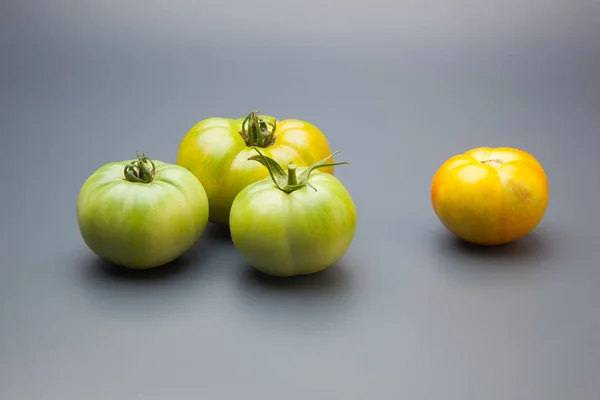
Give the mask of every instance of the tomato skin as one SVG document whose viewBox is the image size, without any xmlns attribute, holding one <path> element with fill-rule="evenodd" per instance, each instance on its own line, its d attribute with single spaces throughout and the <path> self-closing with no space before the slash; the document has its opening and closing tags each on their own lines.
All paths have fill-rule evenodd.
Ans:
<svg viewBox="0 0 600 400">
<path fill-rule="evenodd" d="M 506 147 L 495 148 L 479 147 L 449 158 L 435 173 L 431 188 L 431 200 L 435 213 L 445 227 L 452 233 L 466 241 L 481 245 L 500 245 L 516 240 L 533 230 L 543 218 L 548 204 L 549 192 L 547 177 L 542 165 L 530 154 L 522 150 Z"/>
<path fill-rule="evenodd" d="M 284 192 L 277 188 L 269 176 L 244 188 L 235 199 L 231 208 L 230 219 L 230 228 L 232 240 L 236 249 L 251 266 L 267 275 L 283 277 L 316 273 L 330 267 L 343 256 L 351 244 L 356 230 L 357 218 L 355 205 L 347 190 L 333 175 L 315 170 L 308 180 L 317 190 L 307 186 L 289 193 Z M 304 168 L 297 167 L 300 173 Z"/>
<path fill-rule="evenodd" d="M 243 188 L 268 176 L 268 171 L 258 163 L 249 162 L 248 158 L 255 154 L 241 135 L 243 118 L 235 119 L 214 117 L 199 121 L 189 130 L 182 140 L 177 155 L 176 163 L 190 170 L 201 182 L 206 190 L 209 201 L 209 220 L 214 223 L 225 225 L 229 224 L 229 212 L 234 199 Z M 331 153 L 326 136 L 315 126 L 308 122 L 295 119 L 278 120 L 274 134 L 274 144 L 260 149 L 264 154 L 280 163 L 287 163 L 292 160 L 299 166 L 307 166 L 327 156 Z M 334 167 L 327 167 L 322 170 L 333 175 Z M 273 117 L 262 115 L 263 120 L 274 121 Z"/>
<path fill-rule="evenodd" d="M 96 255 L 114 264 L 133 269 L 146 269 L 158 267 L 173 261 L 192 247 L 201 236 L 208 222 L 208 201 L 206 193 L 200 182 L 187 170 L 179 166 L 158 161 L 154 161 L 158 171 L 152 183 L 131 182 L 124 178 L 124 167 L 136 160 L 128 160 L 109 163 L 96 170 L 83 184 L 78 195 L 76 210 L 79 229 L 85 243 Z"/>
</svg>

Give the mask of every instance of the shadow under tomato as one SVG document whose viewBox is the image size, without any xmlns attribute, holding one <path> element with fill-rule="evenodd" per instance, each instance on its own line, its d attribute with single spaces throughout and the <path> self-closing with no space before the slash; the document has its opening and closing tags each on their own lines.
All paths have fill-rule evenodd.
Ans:
<svg viewBox="0 0 600 400">
<path fill-rule="evenodd" d="M 236 293 L 240 306 L 246 310 L 245 317 L 278 328 L 285 326 L 292 326 L 303 329 L 320 329 L 345 315 L 354 303 L 353 298 L 353 270 L 348 263 L 343 260 L 325 270 L 314 274 L 291 277 L 274 277 L 266 275 L 246 264 L 241 265 Z"/>
<path fill-rule="evenodd" d="M 144 270 L 132 270 L 110 263 L 89 252 L 77 267 L 83 272 L 80 277 L 85 297 L 89 304 L 95 309 L 114 317 L 133 318 L 153 318 L 159 315 L 166 315 L 174 313 L 181 309 L 178 305 L 186 299 L 202 295 L 204 286 L 209 284 L 205 278 L 208 266 L 206 262 L 207 251 L 210 247 L 202 243 L 198 243 L 190 250 L 174 261 L 160 267 Z"/>
<path fill-rule="evenodd" d="M 542 257 L 548 252 L 549 248 L 544 241 L 543 235 L 538 232 L 533 232 L 515 241 L 500 245 L 492 246 L 486 246 L 470 243 L 452 235 L 446 234 L 439 238 L 442 250 L 455 255 L 485 260 L 486 259 L 508 260 L 515 259 L 530 259 Z"/>
<path fill-rule="evenodd" d="M 117 280 L 124 281 L 130 281 L 135 284 L 149 283 L 157 281 L 162 281 L 170 279 L 174 279 L 181 275 L 185 274 L 195 267 L 201 267 L 202 261 L 205 254 L 202 244 L 198 244 L 178 258 L 169 263 L 159 267 L 142 270 L 138 270 L 127 268 L 114 264 L 95 255 L 91 255 L 88 264 L 83 266 L 88 271 L 90 278 L 111 281 Z"/>
<path fill-rule="evenodd" d="M 516 274 L 519 276 L 552 265 L 551 260 L 557 246 L 557 242 L 547 230 L 538 229 L 533 231 L 517 240 L 506 244 L 493 246 L 483 246 L 470 243 L 460 239 L 447 232 L 441 232 L 437 234 L 438 256 L 444 271 L 461 274 L 465 274 L 471 279 L 488 277 L 491 273 L 494 277 L 498 275 L 507 276 Z"/>
<path fill-rule="evenodd" d="M 114 264 L 98 257 L 92 256 L 94 258 L 89 261 L 88 265 L 84 266 L 93 279 L 102 279 L 112 281 L 112 280 L 131 281 L 136 284 L 139 283 L 165 280 L 183 273 L 189 268 L 190 264 L 181 260 L 177 260 L 163 266 L 146 270 L 137 270 L 125 268 Z"/>
<path fill-rule="evenodd" d="M 208 223 L 203 236 L 205 236 L 207 240 L 217 243 L 227 243 L 232 244 L 230 230 L 228 225 L 224 225 L 211 223 Z"/>
<path fill-rule="evenodd" d="M 244 271 L 242 274 L 242 285 L 245 289 L 278 292 L 288 295 L 299 292 L 304 293 L 308 292 L 326 294 L 333 294 L 348 287 L 349 271 L 345 270 L 343 266 L 338 263 L 323 271 L 312 274 L 287 277 L 279 277 L 266 275 L 247 264 L 243 267 Z"/>
</svg>

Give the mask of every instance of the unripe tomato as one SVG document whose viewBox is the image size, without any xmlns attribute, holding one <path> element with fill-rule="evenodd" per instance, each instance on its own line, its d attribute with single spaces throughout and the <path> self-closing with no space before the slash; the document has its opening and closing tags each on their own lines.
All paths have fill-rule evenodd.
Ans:
<svg viewBox="0 0 600 400">
<path fill-rule="evenodd" d="M 183 138 L 178 151 L 176 163 L 190 170 L 202 183 L 207 193 L 209 201 L 209 221 L 225 225 L 229 223 L 229 211 L 236 195 L 249 184 L 265 178 L 269 173 L 257 163 L 246 162 L 253 153 L 250 147 L 259 147 L 263 153 L 279 162 L 286 163 L 293 159 L 298 166 L 308 166 L 330 154 L 330 149 L 325 135 L 315 126 L 307 122 L 295 119 L 278 120 L 269 116 L 260 116 L 254 111 L 245 118 L 234 119 L 224 118 L 210 118 L 202 120 L 195 124 Z M 323 172 L 334 174 L 333 166 L 323 167 Z"/>
<path fill-rule="evenodd" d="M 512 148 L 494 148 L 480 147 L 450 158 L 438 169 L 432 181 L 431 198 L 433 209 L 443 225 L 450 231 L 466 241 L 482 245 L 496 245 L 508 243 L 525 235 L 535 228 L 544 216 L 547 207 L 549 194 L 546 174 L 540 163 L 530 154 L 524 151 Z"/>
<path fill-rule="evenodd" d="M 357 221 L 355 205 L 346 188 L 331 174 L 321 172 L 316 169 L 343 163 L 326 164 L 327 158 L 309 167 L 297 167 L 293 164 L 288 164 L 286 172 L 273 160 L 265 156 L 257 150 L 261 154 L 250 158 L 265 166 L 270 176 L 252 184 L 243 189 L 234 200 L 230 215 L 230 228 L 232 240 L 236 249 L 251 266 L 268 275 L 284 277 L 288 276 L 312 274 L 326 269 L 340 259 L 348 249 L 354 237 Z"/>
<path fill-rule="evenodd" d="M 117 265 L 133 269 L 146 269 L 161 266 L 179 257 L 190 248 L 201 236 L 208 222 L 208 201 L 205 190 L 195 176 L 183 167 L 158 161 L 149 160 L 145 155 L 138 155 L 138 159 L 109 163 L 99 168 L 85 181 L 78 195 L 76 211 L 80 232 L 86 244 L 96 255 Z"/>
</svg>

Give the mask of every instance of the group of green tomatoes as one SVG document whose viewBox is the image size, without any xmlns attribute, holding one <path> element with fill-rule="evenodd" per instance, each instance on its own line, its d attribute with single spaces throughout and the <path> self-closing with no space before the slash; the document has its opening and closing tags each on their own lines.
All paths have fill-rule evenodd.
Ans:
<svg viewBox="0 0 600 400">
<path fill-rule="evenodd" d="M 274 276 L 292 276 L 316 273 L 333 265 L 346 253 L 354 238 L 357 221 L 355 204 L 346 188 L 334 175 L 334 167 L 347 162 L 334 162 L 326 137 L 317 127 L 308 122 L 295 119 L 277 120 L 254 111 L 244 118 L 235 119 L 215 117 L 202 120 L 195 124 L 182 139 L 175 164 L 150 159 L 144 154 L 137 153 L 136 159 L 108 163 L 97 169 L 83 184 L 78 196 L 76 209 L 79 229 L 86 245 L 98 256 L 114 264 L 131 269 L 149 269 L 166 265 L 190 250 L 202 236 L 209 222 L 228 226 L 233 245 L 249 265 L 266 274 Z"/>
</svg>

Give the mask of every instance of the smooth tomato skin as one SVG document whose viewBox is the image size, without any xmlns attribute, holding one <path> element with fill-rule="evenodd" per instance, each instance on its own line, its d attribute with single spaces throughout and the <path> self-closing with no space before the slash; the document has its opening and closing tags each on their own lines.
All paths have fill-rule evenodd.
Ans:
<svg viewBox="0 0 600 400">
<path fill-rule="evenodd" d="M 202 120 L 195 124 L 183 138 L 178 151 L 176 163 L 190 170 L 203 184 L 209 199 L 209 221 L 227 226 L 229 219 L 229 212 L 234 199 L 243 188 L 268 176 L 268 170 L 256 162 L 248 161 L 249 157 L 256 155 L 255 151 L 249 148 L 240 134 L 243 118 L 235 119 L 213 117 Z M 308 166 L 330 155 L 331 153 L 326 136 L 315 126 L 307 122 L 294 119 L 278 120 L 273 145 L 261 149 L 262 153 L 281 164 L 293 162 L 298 166 Z M 334 166 L 320 169 L 330 174 L 334 174 Z M 273 117 L 263 115 L 261 118 L 272 121 Z"/>
<path fill-rule="evenodd" d="M 500 245 L 516 240 L 533 230 L 543 218 L 548 204 L 549 192 L 547 177 L 542 165 L 530 154 L 521 150 L 507 147 L 497 148 L 479 147 L 450 158 L 438 169 L 433 178 L 431 190 L 431 200 L 435 213 L 446 228 L 457 236 L 468 242 L 481 245 Z"/>
<path fill-rule="evenodd" d="M 208 200 L 204 188 L 191 172 L 179 166 L 154 160 L 158 171 L 154 181 L 150 183 L 136 183 L 126 180 L 124 176 L 124 166 L 135 160 L 108 163 L 95 171 L 85 182 L 79 192 L 76 209 L 79 229 L 86 244 L 96 255 L 117 265 L 133 269 L 146 269 L 158 267 L 175 260 L 192 247 L 201 236 L 208 222 Z"/>
<path fill-rule="evenodd" d="M 308 180 L 318 191 L 306 186 L 288 194 L 278 189 L 269 177 L 249 185 L 241 191 L 235 199 L 230 212 L 230 230 L 233 243 L 236 249 L 251 266 L 267 275 L 283 277 L 316 273 L 329 267 L 339 260 L 346 252 L 351 244 L 356 230 L 357 218 L 355 205 L 347 190 L 333 175 L 314 170 Z M 303 168 L 298 167 L 299 175 Z"/>
</svg>

